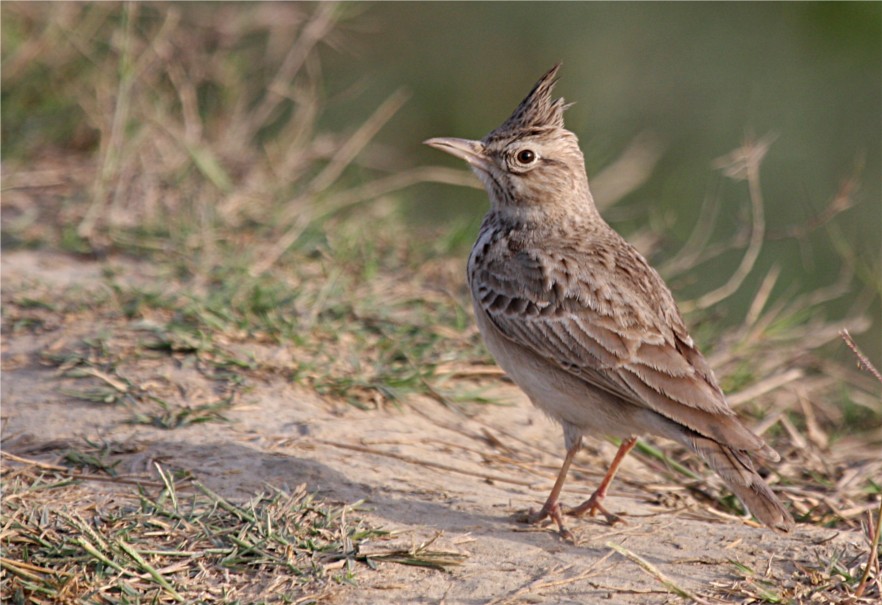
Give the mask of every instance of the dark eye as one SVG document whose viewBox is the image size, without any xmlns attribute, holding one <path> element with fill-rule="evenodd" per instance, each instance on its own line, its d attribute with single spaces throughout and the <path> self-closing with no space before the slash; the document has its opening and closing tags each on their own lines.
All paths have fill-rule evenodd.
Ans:
<svg viewBox="0 0 882 605">
<path fill-rule="evenodd" d="M 524 165 L 532 163 L 536 158 L 536 153 L 529 149 L 523 149 L 517 153 L 516 158 L 519 163 Z"/>
</svg>

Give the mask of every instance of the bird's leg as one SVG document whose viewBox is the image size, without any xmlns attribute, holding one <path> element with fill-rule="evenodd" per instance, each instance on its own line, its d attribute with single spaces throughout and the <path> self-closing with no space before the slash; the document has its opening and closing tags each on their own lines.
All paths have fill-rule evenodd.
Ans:
<svg viewBox="0 0 882 605">
<path fill-rule="evenodd" d="M 598 512 L 602 513 L 610 524 L 623 521 L 620 517 L 607 511 L 601 504 L 607 493 L 607 490 L 615 475 L 619 466 L 625 457 L 636 444 L 637 438 L 632 436 L 624 440 L 621 444 L 606 474 L 600 484 L 591 497 L 580 505 L 576 507 L 566 511 L 566 515 L 577 516 L 581 516 L 587 513 L 593 516 Z"/>
<path fill-rule="evenodd" d="M 564 527 L 559 500 L 559 496 L 566 478 L 569 469 L 574 457 L 581 447 L 581 438 L 579 438 L 574 445 L 568 449 L 557 478 L 553 487 L 543 507 L 537 512 L 530 510 L 526 518 L 527 522 L 536 524 L 546 518 L 550 518 L 557 524 L 560 534 L 565 538 L 570 540 L 574 539 L 571 533 Z"/>
</svg>

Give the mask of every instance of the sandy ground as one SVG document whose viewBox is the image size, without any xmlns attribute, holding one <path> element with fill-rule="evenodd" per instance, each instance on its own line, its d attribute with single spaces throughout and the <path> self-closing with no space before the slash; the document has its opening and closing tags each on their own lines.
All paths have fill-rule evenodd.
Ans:
<svg viewBox="0 0 882 605">
<path fill-rule="evenodd" d="M 448 573 L 387 563 L 374 570 L 359 565 L 356 587 L 341 589 L 334 600 L 341 603 L 654 603 L 683 602 L 632 560 L 612 550 L 610 544 L 619 545 L 646 560 L 682 588 L 702 595 L 723 594 L 725 588 L 743 580 L 732 561 L 749 566 L 766 578 L 783 585 L 803 566 L 815 568 L 836 550 L 859 552 L 863 545 L 859 535 L 803 525 L 786 537 L 707 510 L 680 487 L 666 483 L 637 458 L 626 460 L 607 502 L 609 510 L 626 513 L 627 524 L 611 527 L 600 518 L 570 521 L 577 544 L 564 541 L 551 528 L 535 528 L 515 521 L 515 514 L 540 505 L 550 488 L 564 449 L 559 429 L 532 406 L 514 387 L 500 382 L 498 395 L 509 405 L 469 405 L 467 414 L 430 400 L 417 399 L 399 408 L 363 411 L 344 403 L 326 401 L 280 379 L 249 382 L 238 406 L 226 415 L 230 422 L 212 422 L 169 430 L 126 424 L 126 410 L 70 398 L 61 391 L 69 380 L 37 362 L 39 352 L 59 339 L 62 330 L 98 330 L 101 326 L 63 326 L 35 337 L 3 338 L 2 427 L 5 446 L 32 458 L 84 437 L 131 444 L 132 453 L 125 454 L 121 472 L 149 472 L 153 461 L 186 470 L 215 491 L 231 498 L 244 498 L 269 485 L 292 488 L 301 483 L 329 501 L 348 503 L 364 500 L 359 513 L 375 526 L 397 531 L 402 545 L 415 544 L 440 534 L 433 547 L 468 554 L 466 562 Z M 15 251 L 2 254 L 3 288 L 27 278 L 61 285 L 97 279 L 102 267 L 67 257 Z M 589 495 L 615 451 L 612 445 L 593 440 L 578 458 L 564 492 L 565 503 L 576 504 Z M 160 375 L 188 388 L 199 389 L 198 373 L 169 361 L 166 365 L 145 367 L 144 374 Z"/>
</svg>

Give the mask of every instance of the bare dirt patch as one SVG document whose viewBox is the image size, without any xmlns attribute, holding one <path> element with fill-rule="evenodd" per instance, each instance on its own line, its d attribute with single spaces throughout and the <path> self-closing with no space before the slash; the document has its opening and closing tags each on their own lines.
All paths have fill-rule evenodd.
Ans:
<svg viewBox="0 0 882 605">
<path fill-rule="evenodd" d="M 84 314 L 83 320 L 8 331 L 3 340 L 3 451 L 16 457 L 3 459 L 4 473 L 22 466 L 20 459 L 63 464 L 62 453 L 89 443 L 115 444 L 106 458 L 120 474 L 157 482 L 156 463 L 201 483 L 231 502 L 241 502 L 271 486 L 289 493 L 302 484 L 324 501 L 359 505 L 351 513 L 370 526 L 394 533 L 361 542 L 360 552 L 377 554 L 375 569 L 357 562 L 354 584 L 327 584 L 314 599 L 343 603 L 663 603 L 681 600 L 757 599 L 771 603 L 778 598 L 801 602 L 824 597 L 837 567 L 858 568 L 868 549 L 861 531 L 800 524 L 792 535 L 778 535 L 706 506 L 685 486 L 667 481 L 648 459 L 633 457 L 625 462 L 608 502 L 611 510 L 626 514 L 627 524 L 611 527 L 598 518 L 571 522 L 578 544 L 565 543 L 552 529 L 530 527 L 513 520 L 518 512 L 539 505 L 550 487 L 562 454 L 560 430 L 532 407 L 514 387 L 500 382 L 494 395 L 501 404 L 447 406 L 426 397 L 411 397 L 406 405 L 367 410 L 323 398 L 278 376 L 247 377 L 220 417 L 170 428 L 131 422 L 137 408 L 74 397 L 83 379 L 65 376 L 45 362 L 44 353 L 113 329 Z M 2 258 L 4 294 L 31 280 L 47 284 L 97 287 L 102 265 L 68 256 L 15 250 Z M 129 366 L 126 375 L 131 383 L 161 382 L 175 387 L 181 401 L 208 401 L 218 386 L 189 359 L 169 356 Z M 594 442 L 580 455 L 565 492 L 568 503 L 589 496 L 614 452 L 613 445 Z M 383 553 L 411 550 L 425 543 L 438 552 L 463 555 L 462 563 L 442 571 L 381 561 Z M 80 484 L 81 507 L 97 506 L 119 486 L 111 482 L 83 480 Z M 253 347 L 263 355 L 286 356 L 285 348 Z M 184 481 L 179 493 L 193 492 Z"/>
</svg>

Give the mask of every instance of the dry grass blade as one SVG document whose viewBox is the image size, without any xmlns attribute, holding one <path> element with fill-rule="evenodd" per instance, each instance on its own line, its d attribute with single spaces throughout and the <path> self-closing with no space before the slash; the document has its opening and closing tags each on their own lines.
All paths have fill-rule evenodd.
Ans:
<svg viewBox="0 0 882 605">
<path fill-rule="evenodd" d="M 259 104 L 244 115 L 242 120 L 236 122 L 229 135 L 231 141 L 251 140 L 260 129 L 264 128 L 278 110 L 282 101 L 286 98 L 289 87 L 317 45 L 328 36 L 336 23 L 340 8 L 335 2 L 327 2 L 318 6 L 316 10 L 308 19 L 273 77 L 267 86 L 269 94 L 262 98 Z"/>
<path fill-rule="evenodd" d="M 753 326 L 759 318 L 768 301 L 781 273 L 781 266 L 776 263 L 769 271 L 764 278 L 746 314 L 744 322 L 746 326 Z"/>
<path fill-rule="evenodd" d="M 872 537 L 869 541 L 870 550 L 867 562 L 859 582 L 855 590 L 855 596 L 859 598 L 863 597 L 868 585 L 871 573 L 874 567 L 876 568 L 876 583 L 877 591 L 882 596 L 882 569 L 880 569 L 880 534 L 882 534 L 882 500 L 880 502 L 874 523 L 871 513 L 867 515 L 868 521 L 867 528 Z"/>
<path fill-rule="evenodd" d="M 855 343 L 848 330 L 843 330 L 839 332 L 841 337 L 859 360 L 860 366 L 876 378 L 882 386 L 882 374 L 869 360 Z"/>
<path fill-rule="evenodd" d="M 292 246 L 315 217 L 314 199 L 322 192 L 330 187 L 389 119 L 399 110 L 409 95 L 402 89 L 393 93 L 355 133 L 341 145 L 329 163 L 307 185 L 304 193 L 289 203 L 289 208 L 281 218 L 283 224 L 294 223 L 261 256 L 249 269 L 250 276 L 258 276 L 266 271 Z"/>
<path fill-rule="evenodd" d="M 419 183 L 431 182 L 476 188 L 481 186 L 475 182 L 474 175 L 465 171 L 437 166 L 425 166 L 399 172 L 386 176 L 342 192 L 331 193 L 322 206 L 321 218 L 325 216 L 364 201 L 378 198 L 391 192 L 397 191 Z"/>
<path fill-rule="evenodd" d="M 81 536 L 76 539 L 76 541 L 86 552 L 97 560 L 123 574 L 128 576 L 137 577 L 137 574 L 125 568 L 125 567 L 106 556 L 97 548 L 85 538 Z"/>
<path fill-rule="evenodd" d="M 170 496 L 176 489 L 171 472 L 158 466 L 165 488 L 160 490 L 119 491 L 94 499 L 75 482 L 58 481 L 64 476 L 52 470 L 3 465 L 4 502 L 0 524 L 4 529 L 0 541 L 6 557 L 0 560 L 4 572 L 0 578 L 0 594 L 4 601 L 30 597 L 62 601 L 93 595 L 94 602 L 114 602 L 127 596 L 150 595 L 157 603 L 228 599 L 251 601 L 265 597 L 264 588 L 271 582 L 277 585 L 277 593 L 292 601 L 307 595 L 326 594 L 331 588 L 328 582 L 338 572 L 340 580 L 350 577 L 353 570 L 329 568 L 325 563 L 354 557 L 363 540 L 383 538 L 384 533 L 366 526 L 361 520 L 349 518 L 346 507 L 327 506 L 309 495 L 303 485 L 290 494 L 276 492 L 259 494 L 240 507 L 200 485 L 200 493 L 180 500 L 169 509 Z M 412 555 L 438 566 L 454 561 L 453 556 L 443 559 L 444 553 L 418 549 Z M 38 502 L 40 514 L 32 514 Z"/>
<path fill-rule="evenodd" d="M 122 539 L 118 539 L 115 544 L 132 558 L 136 562 L 140 568 L 144 570 L 178 602 L 184 602 L 187 600 L 177 592 L 165 577 L 145 560 L 135 548 Z"/>
<path fill-rule="evenodd" d="M 866 527 L 870 536 L 870 550 L 866 564 L 858 585 L 855 589 L 855 597 L 861 598 L 866 590 L 872 569 L 876 566 L 877 570 L 877 588 L 882 593 L 882 586 L 878 586 L 882 572 L 879 566 L 880 555 L 879 551 L 880 539 L 882 532 L 882 501 L 881 499 L 876 514 L 875 524 L 869 511 L 867 515 L 868 522 Z M 882 375 L 859 348 L 847 330 L 843 330 L 840 334 L 842 338 L 858 359 L 861 367 L 873 376 L 882 384 Z"/>
<path fill-rule="evenodd" d="M 804 377 L 805 373 L 803 369 L 792 369 L 779 374 L 773 375 L 754 383 L 748 387 L 740 391 L 728 395 L 727 400 L 733 407 L 737 407 L 741 405 L 796 381 Z"/>
<path fill-rule="evenodd" d="M 451 568 L 463 564 L 467 558 L 465 554 L 449 551 L 439 551 L 428 549 L 416 551 L 407 551 L 401 550 L 378 553 L 369 555 L 364 558 L 374 562 L 390 562 L 405 565 L 430 568 L 440 571 L 447 571 Z"/>
<path fill-rule="evenodd" d="M 50 471 L 55 471 L 64 474 L 72 479 L 79 480 L 124 484 L 147 487 L 162 487 L 163 483 L 157 482 L 135 476 L 108 476 L 81 472 L 65 467 L 46 463 L 21 457 L 6 451 L 0 451 L 0 456 L 19 463 Z"/>
<path fill-rule="evenodd" d="M 661 274 L 667 279 L 691 270 L 698 266 L 706 252 L 714 232 L 713 228 L 716 224 L 720 207 L 719 200 L 714 196 L 708 196 L 702 204 L 699 216 L 689 236 L 678 252 L 670 259 L 663 263 L 659 269 Z"/>
<path fill-rule="evenodd" d="M 547 571 L 510 593 L 492 599 L 484 603 L 484 605 L 504 605 L 522 600 L 531 601 L 527 595 L 552 588 L 583 581 L 599 573 L 596 569 L 608 560 L 614 554 L 612 551 L 593 562 L 585 569 L 578 573 L 565 578 L 558 578 L 571 569 L 573 565 L 559 566 Z"/>
<path fill-rule="evenodd" d="M 399 89 L 390 95 L 336 151 L 327 165 L 308 183 L 304 197 L 312 197 L 331 186 L 341 176 L 343 172 L 355 159 L 358 155 L 405 103 L 411 94 L 404 89 Z M 289 214 L 284 217 L 290 220 L 293 214 Z"/>
<path fill-rule="evenodd" d="M 648 180 L 657 163 L 662 156 L 663 147 L 659 140 L 650 132 L 644 132 L 635 137 L 622 152 L 616 160 L 592 177 L 591 187 L 598 209 L 602 211 L 614 205 L 631 192 L 636 190 Z"/>
<path fill-rule="evenodd" d="M 757 141 L 748 138 L 744 145 L 728 156 L 719 160 L 717 164 L 727 176 L 736 180 L 744 180 L 748 182 L 752 211 L 752 225 L 748 245 L 738 267 L 725 284 L 693 301 L 684 302 L 681 306 L 685 312 L 695 309 L 706 309 L 729 297 L 737 291 L 753 268 L 762 248 L 765 232 L 764 204 L 759 179 L 759 172 L 762 161 L 774 139 L 773 136 L 768 135 Z"/>
<path fill-rule="evenodd" d="M 125 30 L 122 36 L 123 46 L 120 56 L 119 70 L 121 75 L 118 86 L 112 120 L 104 138 L 101 166 L 94 188 L 94 198 L 84 217 L 78 226 L 78 234 L 86 239 L 92 239 L 98 218 L 106 206 L 107 189 L 111 178 L 115 175 L 123 141 L 124 127 L 129 114 L 131 89 L 136 75 L 131 65 L 131 52 L 132 30 L 137 9 L 137 5 L 125 5 L 123 16 Z"/>
<path fill-rule="evenodd" d="M 430 549 L 430 546 L 441 536 L 440 532 L 427 541 L 408 549 L 380 549 L 376 548 L 360 549 L 356 558 L 371 564 L 375 562 L 388 562 L 411 566 L 424 567 L 441 571 L 448 571 L 452 567 L 460 566 L 468 559 L 468 555 L 460 552 Z"/>
<path fill-rule="evenodd" d="M 607 547 L 620 554 L 633 562 L 663 585 L 668 590 L 674 594 L 700 604 L 704 604 L 708 602 L 693 593 L 681 587 L 671 580 L 653 565 L 643 558 L 624 547 L 618 544 L 611 542 L 606 542 Z"/>
</svg>

